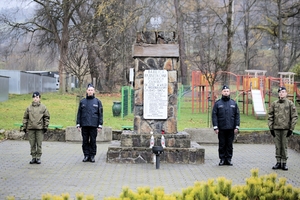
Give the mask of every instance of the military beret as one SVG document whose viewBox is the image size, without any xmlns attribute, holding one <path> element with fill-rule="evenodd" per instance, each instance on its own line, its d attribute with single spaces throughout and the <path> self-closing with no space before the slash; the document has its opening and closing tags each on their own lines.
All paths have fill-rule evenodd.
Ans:
<svg viewBox="0 0 300 200">
<path fill-rule="evenodd" d="M 222 90 L 227 89 L 231 89 L 226 85 L 225 84 L 222 88 Z"/>
<path fill-rule="evenodd" d="M 285 90 L 287 89 L 283 86 L 281 86 L 280 88 L 279 86 L 278 93 L 283 90 Z"/>
<path fill-rule="evenodd" d="M 90 87 L 94 88 L 94 87 L 90 82 L 87 86 L 87 88 L 91 88 Z"/>
<path fill-rule="evenodd" d="M 32 98 L 39 96 L 40 97 L 41 96 L 39 92 L 37 91 L 32 94 Z"/>
</svg>

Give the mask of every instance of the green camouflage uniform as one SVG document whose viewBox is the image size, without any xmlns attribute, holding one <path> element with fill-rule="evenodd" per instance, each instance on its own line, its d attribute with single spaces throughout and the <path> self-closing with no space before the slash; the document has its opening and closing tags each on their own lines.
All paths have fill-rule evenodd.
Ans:
<svg viewBox="0 0 300 200">
<path fill-rule="evenodd" d="M 274 101 L 271 105 L 268 115 L 268 125 L 270 130 L 274 130 L 275 135 L 274 139 L 276 151 L 276 156 L 277 163 L 286 163 L 286 161 L 288 157 L 287 153 L 288 141 L 287 134 L 289 130 L 293 131 L 297 122 L 298 116 L 298 114 L 295 106 L 293 102 L 286 98 L 285 98 Z"/>
<path fill-rule="evenodd" d="M 23 121 L 23 128 L 28 131 L 28 138 L 31 148 L 31 154 L 32 158 L 40 158 L 42 154 L 42 142 L 44 137 L 44 133 L 48 128 L 50 117 L 50 115 L 45 105 L 44 105 L 39 102 L 32 102 L 32 103 L 26 110 L 24 114 Z"/>
</svg>

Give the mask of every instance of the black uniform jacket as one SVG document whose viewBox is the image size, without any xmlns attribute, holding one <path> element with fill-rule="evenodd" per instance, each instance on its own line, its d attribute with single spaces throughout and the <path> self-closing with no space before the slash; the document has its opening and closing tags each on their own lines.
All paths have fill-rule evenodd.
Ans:
<svg viewBox="0 0 300 200">
<path fill-rule="evenodd" d="M 87 96 L 87 98 L 82 99 L 80 102 L 77 115 L 77 123 L 76 121 L 77 126 L 84 127 L 102 127 L 103 121 L 103 109 L 101 101 L 93 96 Z"/>
<path fill-rule="evenodd" d="M 235 128 L 239 129 L 240 123 L 240 118 L 239 109 L 237 103 L 233 100 L 229 98 L 223 98 L 222 96 L 222 98 L 215 102 L 215 104 L 212 111 L 212 121 L 214 129 L 224 129 L 222 130 L 235 129 Z"/>
</svg>

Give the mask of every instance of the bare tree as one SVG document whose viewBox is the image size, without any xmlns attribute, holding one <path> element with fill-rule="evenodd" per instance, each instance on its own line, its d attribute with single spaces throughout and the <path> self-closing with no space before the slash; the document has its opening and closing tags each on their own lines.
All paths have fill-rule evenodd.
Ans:
<svg viewBox="0 0 300 200">
<path fill-rule="evenodd" d="M 269 35 L 270 38 L 273 42 L 272 48 L 277 56 L 277 63 L 276 63 L 278 71 L 288 71 L 291 67 L 297 63 L 300 56 L 300 51 L 299 32 L 300 28 L 299 24 L 300 12 L 300 5 L 299 1 L 295 1 L 293 0 L 289 1 L 285 0 L 265 0 L 263 5 L 264 19 L 261 24 L 254 27 Z"/>
<path fill-rule="evenodd" d="M 193 53 L 189 57 L 189 62 L 193 65 L 192 70 L 199 70 L 206 78 L 210 87 L 210 91 L 214 91 L 214 87 L 215 83 L 221 80 L 220 72 L 223 68 L 223 64 L 225 61 L 224 55 L 226 54 L 226 50 L 222 47 L 225 45 L 225 35 L 222 31 L 223 29 L 221 24 L 218 20 L 213 11 L 205 9 L 208 8 L 200 3 L 196 4 L 197 12 L 195 12 L 195 16 L 191 16 L 189 20 L 193 28 L 193 32 L 197 33 L 193 42 Z M 212 94 L 212 100 L 214 101 L 215 96 L 216 95 Z"/>
<path fill-rule="evenodd" d="M 76 76 L 78 79 L 79 88 L 82 88 L 82 86 L 85 76 L 89 74 L 90 73 L 89 69 L 88 56 L 87 49 L 84 43 L 76 41 L 73 41 L 69 46 L 69 50 L 67 56 L 66 63 L 63 63 L 65 67 L 67 72 Z"/>
<path fill-rule="evenodd" d="M 72 27 L 70 22 L 76 8 L 83 4 L 86 0 L 63 0 L 61 1 L 57 0 L 53 1 L 43 0 L 33 0 L 30 2 L 37 3 L 37 9 L 35 14 L 33 18 L 27 21 L 23 22 L 14 22 L 11 20 L 9 20 L 7 16 L 2 16 L 1 21 L 12 27 L 13 30 L 23 30 L 23 33 L 31 33 L 32 40 L 29 41 L 29 47 L 33 42 L 33 38 L 35 38 L 38 46 L 43 49 L 46 45 L 48 49 L 51 45 L 53 52 L 58 52 L 59 58 L 59 68 L 58 66 L 60 77 L 60 91 L 65 93 L 66 89 L 66 71 L 65 67 L 62 63 L 68 63 L 66 62 L 68 50 L 68 45 L 70 38 Z"/>
<path fill-rule="evenodd" d="M 251 19 L 254 19 L 250 17 L 251 12 L 251 8 L 252 8 L 256 1 L 256 0 L 251 1 L 247 0 L 244 0 L 243 3 L 242 7 L 243 9 L 243 15 L 244 15 L 243 19 L 244 32 L 243 30 L 244 36 L 244 44 L 240 45 L 244 48 L 244 58 L 245 68 L 246 70 L 250 69 L 250 63 L 252 58 L 253 58 L 250 53 L 251 53 L 251 48 L 253 47 L 257 40 L 256 40 L 250 44 L 250 40 L 252 39 L 253 41 L 253 38 L 250 38 L 250 27 Z M 256 18 L 257 20 L 257 17 Z"/>
</svg>

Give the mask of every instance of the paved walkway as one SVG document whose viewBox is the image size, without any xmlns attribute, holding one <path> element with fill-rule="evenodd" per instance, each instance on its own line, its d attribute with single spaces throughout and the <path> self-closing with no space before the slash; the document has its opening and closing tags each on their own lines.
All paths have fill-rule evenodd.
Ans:
<svg viewBox="0 0 300 200">
<path fill-rule="evenodd" d="M 275 162 L 274 153 L 275 149 L 274 145 L 238 144 L 234 144 L 234 149 L 233 166 L 218 166 L 217 145 L 205 145 L 205 164 L 198 165 L 174 164 L 169 164 L 161 163 L 160 169 L 156 169 L 154 164 L 112 164 L 106 163 L 106 153 L 110 143 L 99 143 L 95 163 L 83 163 L 82 158 L 81 143 L 47 142 L 43 143 L 42 165 L 30 165 L 29 145 L 28 141 L 15 141 L 9 140 L 0 142 L 0 151 L 1 155 L 0 168 L 0 199 L 4 199 L 8 196 L 15 196 L 16 200 L 26 200 L 41 199 L 42 194 L 49 193 L 53 195 L 59 195 L 68 192 L 74 200 L 77 193 L 93 194 L 97 200 L 111 196 L 118 197 L 122 190 L 122 186 L 127 186 L 135 191 L 137 187 L 144 186 L 149 186 L 152 188 L 162 186 L 167 194 L 174 192 L 179 192 L 183 189 L 193 185 L 195 181 L 206 181 L 211 178 L 216 178 L 220 176 L 224 176 L 233 181 L 233 185 L 240 184 L 245 184 L 245 179 L 251 175 L 250 170 L 254 168 L 259 168 L 259 175 L 271 174 L 275 171 L 271 169 Z M 287 182 L 296 187 L 300 187 L 300 164 L 299 153 L 289 149 L 288 171 L 277 170 L 278 177 L 287 177 Z"/>
</svg>

